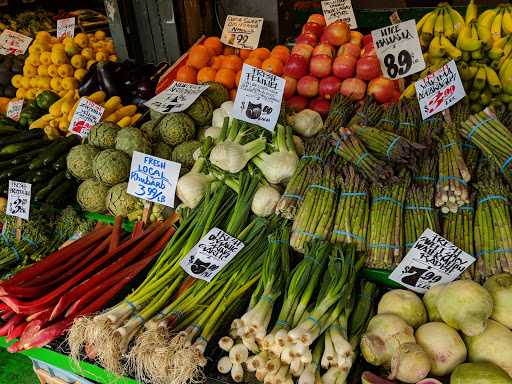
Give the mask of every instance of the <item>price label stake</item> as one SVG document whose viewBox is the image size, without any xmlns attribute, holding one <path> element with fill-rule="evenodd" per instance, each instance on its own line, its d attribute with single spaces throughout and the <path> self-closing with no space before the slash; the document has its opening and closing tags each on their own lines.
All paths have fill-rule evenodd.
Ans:
<svg viewBox="0 0 512 384">
<path fill-rule="evenodd" d="M 83 138 L 86 138 L 92 126 L 98 122 L 99 122 L 104 111 L 104 108 L 83 97 L 82 97 L 77 107 L 70 123 L 69 130 Z"/>
<path fill-rule="evenodd" d="M 247 17 L 231 15 L 227 15 L 221 37 L 221 42 L 225 44 L 236 48 L 253 50 L 258 47 L 264 19 L 263 18 Z"/>
<path fill-rule="evenodd" d="M 170 86 L 145 103 L 144 104 L 149 108 L 165 114 L 173 112 L 181 112 L 188 108 L 210 85 L 197 85 L 174 81 Z"/>
<path fill-rule="evenodd" d="M 67 37 L 74 37 L 75 29 L 75 17 L 70 17 L 72 18 L 69 18 L 57 20 L 57 38 L 61 41 L 62 41 Z"/>
<path fill-rule="evenodd" d="M 348 24 L 352 30 L 353 29 L 357 28 L 357 23 L 352 5 L 351 0 L 325 0 L 321 2 L 322 8 L 323 13 L 326 21 L 327 26 L 334 22 L 338 21 L 342 21 Z"/>
<path fill-rule="evenodd" d="M 466 253 L 447 240 L 430 229 L 426 229 L 425 231 L 418 239 L 399 265 L 394 270 L 388 278 L 414 291 L 422 294 L 428 291 L 432 286 L 443 284 L 447 284 L 453 281 L 477 259 Z"/>
<path fill-rule="evenodd" d="M 20 113 L 21 113 L 23 107 L 24 99 L 20 99 L 22 100 L 13 101 L 8 103 L 8 107 L 7 111 L 6 116 L 14 120 L 14 121 L 18 121 L 20 117 Z"/>
<path fill-rule="evenodd" d="M 396 11 L 390 16 L 390 20 L 393 25 L 401 23 L 401 20 L 397 12 Z"/>
<path fill-rule="evenodd" d="M 385 77 L 387 77 L 393 80 L 405 77 L 420 71 L 426 68 L 416 27 L 415 20 L 408 20 L 408 21 L 378 29 L 371 32 L 373 39 L 376 53 L 381 65 L 381 69 Z"/>
<path fill-rule="evenodd" d="M 8 55 L 6 54 L 20 55 L 24 54 L 33 39 L 32 38 L 16 32 L 5 29 L 0 36 L 0 54 Z"/>
</svg>

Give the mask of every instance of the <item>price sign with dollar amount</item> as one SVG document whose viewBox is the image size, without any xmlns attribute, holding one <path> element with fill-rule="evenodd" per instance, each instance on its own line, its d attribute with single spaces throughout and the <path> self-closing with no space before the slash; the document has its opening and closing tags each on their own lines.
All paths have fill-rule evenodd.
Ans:
<svg viewBox="0 0 512 384">
<path fill-rule="evenodd" d="M 381 65 L 381 69 L 384 76 L 393 80 L 405 77 L 425 69 L 426 65 L 424 61 L 417 31 L 415 20 L 408 20 L 408 21 L 396 24 L 376 30 L 371 32 L 377 55 Z"/>
<path fill-rule="evenodd" d="M 29 219 L 29 215 L 31 195 L 31 184 L 9 180 L 8 193 L 8 197 L 6 213 L 7 215 L 14 216 L 27 220 Z"/>
<path fill-rule="evenodd" d="M 414 291 L 422 294 L 428 291 L 433 286 L 452 282 L 477 259 L 474 257 L 464 252 L 459 248 L 430 229 L 426 229 L 414 244 L 402 261 L 389 276 L 390 279 Z"/>
<path fill-rule="evenodd" d="M 236 48 L 253 50 L 258 47 L 264 19 L 262 18 L 247 17 L 241 16 L 227 15 L 221 37 L 222 43 Z"/>
</svg>

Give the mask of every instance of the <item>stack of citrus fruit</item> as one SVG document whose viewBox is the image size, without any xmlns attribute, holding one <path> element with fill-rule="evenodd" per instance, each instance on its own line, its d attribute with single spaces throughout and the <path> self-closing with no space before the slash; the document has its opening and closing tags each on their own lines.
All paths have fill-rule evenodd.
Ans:
<svg viewBox="0 0 512 384">
<path fill-rule="evenodd" d="M 23 68 L 23 75 L 19 74 L 12 78 L 12 85 L 17 89 L 16 96 L 20 98 L 33 99 L 42 91 L 51 90 L 57 93 L 62 97 L 70 90 L 77 90 L 81 81 L 92 64 L 101 59 L 106 60 L 116 61 L 114 46 L 112 42 L 106 41 L 106 33 L 98 30 L 95 34 L 78 33 L 74 38 L 66 37 L 62 42 L 45 31 L 40 31 L 28 50 L 29 54 Z"/>
<path fill-rule="evenodd" d="M 263 47 L 258 48 L 254 50 L 238 49 L 229 46 L 223 45 L 218 37 L 209 37 L 201 44 L 195 45 L 190 51 L 186 65 L 182 66 L 178 71 L 176 80 L 183 82 L 195 84 L 201 84 L 207 81 L 215 81 L 223 84 L 229 91 L 230 99 L 234 100 L 240 79 L 243 63 L 265 70 L 278 76 L 282 76 L 283 69 L 290 54 L 290 50 L 286 47 L 281 45 L 276 46 L 272 51 Z"/>
</svg>

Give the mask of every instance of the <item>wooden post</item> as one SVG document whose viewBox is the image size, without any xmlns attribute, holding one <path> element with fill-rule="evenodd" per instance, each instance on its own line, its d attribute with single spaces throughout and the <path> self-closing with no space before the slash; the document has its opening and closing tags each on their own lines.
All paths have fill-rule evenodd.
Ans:
<svg viewBox="0 0 512 384">
<path fill-rule="evenodd" d="M 453 124 L 451 117 L 449 108 L 446 108 L 446 109 L 442 111 L 442 113 L 446 123 L 450 126 L 454 125 Z"/>
<path fill-rule="evenodd" d="M 16 235 L 16 239 L 18 242 L 21 238 L 21 232 L 22 218 L 18 217 L 17 218 L 17 222 Z"/>
<path fill-rule="evenodd" d="M 144 209 L 143 213 L 142 218 L 143 227 L 145 228 L 149 218 L 152 202 L 148 200 L 145 201 Z"/>
</svg>

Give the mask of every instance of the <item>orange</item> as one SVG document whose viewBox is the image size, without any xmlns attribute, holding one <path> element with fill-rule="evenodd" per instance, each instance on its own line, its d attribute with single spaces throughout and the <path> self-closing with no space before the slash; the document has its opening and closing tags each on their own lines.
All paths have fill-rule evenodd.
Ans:
<svg viewBox="0 0 512 384">
<path fill-rule="evenodd" d="M 244 49 L 240 49 L 238 55 L 242 61 L 245 61 L 249 56 L 249 55 L 252 51 L 253 50 Z"/>
<path fill-rule="evenodd" d="M 218 37 L 212 36 L 213 37 L 209 37 L 204 41 L 203 45 L 210 48 L 214 51 L 215 55 L 219 55 L 221 54 L 223 49 L 222 44 L 222 43 Z"/>
<path fill-rule="evenodd" d="M 250 57 L 244 61 L 244 63 L 260 69 L 262 68 L 262 61 L 256 58 L 252 57 Z"/>
<path fill-rule="evenodd" d="M 186 63 L 185 64 L 185 65 L 192 66 L 190 59 L 187 59 Z"/>
<path fill-rule="evenodd" d="M 50 90 L 51 88 L 51 79 L 49 76 L 39 77 L 37 84 L 37 88 L 43 90 Z"/>
<path fill-rule="evenodd" d="M 243 63 L 241 59 L 238 56 L 234 55 L 230 55 L 223 59 L 221 64 L 221 68 L 225 68 L 232 69 L 235 73 L 242 69 Z"/>
<path fill-rule="evenodd" d="M 240 80 L 242 72 L 242 70 L 240 70 L 236 75 L 235 80 L 235 84 L 238 89 L 240 81 Z"/>
<path fill-rule="evenodd" d="M 262 64 L 262 68 L 263 70 L 271 73 L 277 76 L 281 76 L 283 71 L 284 66 L 280 59 L 272 57 L 267 58 Z"/>
<path fill-rule="evenodd" d="M 221 68 L 217 73 L 215 79 L 215 81 L 221 83 L 229 90 L 235 87 L 235 81 L 236 73 L 232 69 L 226 68 Z"/>
<path fill-rule="evenodd" d="M 229 94 L 229 97 L 231 101 L 234 101 L 236 97 L 237 91 L 236 89 L 231 89 L 228 94 Z"/>
<path fill-rule="evenodd" d="M 77 89 L 79 86 L 79 82 L 76 78 L 72 77 L 67 77 L 63 79 L 61 83 L 63 89 L 68 90 Z"/>
<path fill-rule="evenodd" d="M 249 58 L 253 57 L 257 58 L 262 61 L 266 60 L 270 55 L 270 51 L 267 48 L 261 47 L 254 50 L 249 54 Z"/>
<path fill-rule="evenodd" d="M 282 45 L 277 45 L 279 46 L 274 47 L 270 54 L 270 57 L 274 57 L 279 59 L 284 65 L 288 59 L 290 55 L 290 51 L 287 47 Z"/>
<path fill-rule="evenodd" d="M 208 67 L 203 67 L 197 74 L 197 84 L 201 84 L 207 81 L 215 81 L 215 77 L 217 72 L 214 68 Z"/>
<path fill-rule="evenodd" d="M 203 45 L 195 45 L 191 50 L 189 54 L 189 59 L 192 66 L 199 70 L 200 69 L 207 66 L 212 56 L 210 49 Z"/>
<path fill-rule="evenodd" d="M 106 40 L 106 33 L 103 31 L 99 30 L 95 32 L 94 37 L 98 40 Z"/>
<path fill-rule="evenodd" d="M 89 70 L 92 65 L 98 61 L 95 60 L 90 60 L 87 62 L 86 69 Z"/>
<path fill-rule="evenodd" d="M 103 52 L 99 51 L 101 52 L 96 52 L 95 58 L 97 61 L 102 60 L 109 60 L 109 56 L 108 53 Z"/>
<path fill-rule="evenodd" d="M 220 56 L 215 56 L 211 58 L 210 63 L 210 67 L 216 70 L 217 71 L 222 68 L 221 67 L 222 60 L 226 57 L 222 55 L 218 55 Z"/>
<path fill-rule="evenodd" d="M 45 40 L 39 39 L 36 38 L 33 43 L 33 45 L 35 52 L 40 53 L 44 52 L 45 51 L 49 51 L 50 49 L 49 43 Z"/>
<path fill-rule="evenodd" d="M 178 71 L 177 72 L 176 80 L 182 82 L 186 83 L 195 84 L 197 83 L 197 70 L 192 66 L 186 65 L 181 67 L 180 67 Z"/>
<path fill-rule="evenodd" d="M 235 52 L 235 48 L 225 45 L 223 49 L 222 54 L 226 56 L 231 55 L 235 55 L 236 51 Z"/>
</svg>

